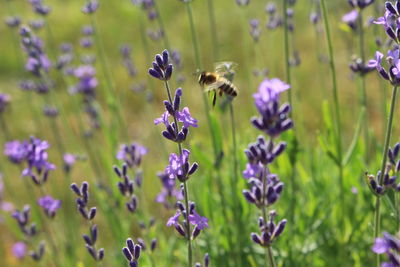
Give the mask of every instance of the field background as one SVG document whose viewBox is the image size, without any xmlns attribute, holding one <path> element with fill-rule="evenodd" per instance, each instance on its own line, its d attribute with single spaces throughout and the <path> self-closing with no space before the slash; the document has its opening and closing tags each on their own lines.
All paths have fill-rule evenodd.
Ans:
<svg viewBox="0 0 400 267">
<path fill-rule="evenodd" d="M 323 31 L 318 36 L 309 20 L 310 12 L 315 11 L 314 1 L 299 0 L 295 7 L 295 30 L 291 39 L 291 50 L 300 52 L 301 64 L 292 68 L 292 90 L 294 97 L 293 117 L 301 150 L 297 166 L 295 214 L 289 214 L 291 186 L 289 182 L 290 166 L 287 155 L 281 158 L 273 171 L 279 174 L 286 187 L 281 199 L 275 206 L 280 218 L 293 218 L 285 232 L 273 247 L 280 266 L 368 266 L 374 257 L 371 248 L 373 232 L 372 224 L 374 199 L 363 179 L 363 172 L 368 171 L 375 173 L 380 165 L 386 103 L 390 86 L 379 82 L 376 72 L 367 75 L 368 110 L 367 115 L 371 140 L 370 160 L 368 166 L 364 161 L 365 144 L 360 140 L 344 173 L 345 209 L 339 207 L 338 194 L 337 169 L 320 145 L 318 136 L 326 136 L 328 118 L 332 105 L 332 88 L 328 63 L 318 58 L 327 58 L 327 53 Z M 147 71 L 155 54 L 166 48 L 162 41 L 143 40 L 141 33 L 142 28 L 158 29 L 157 22 L 149 22 L 141 9 L 125 1 L 101 1 L 96 17 L 106 56 L 113 78 L 127 128 L 114 132 L 119 144 L 133 141 L 141 143 L 149 149 L 142 166 L 144 173 L 143 201 L 148 213 L 156 217 L 157 227 L 148 235 L 159 238 L 159 247 L 153 256 L 159 266 L 183 266 L 186 250 L 185 245 L 165 223 L 172 212 L 153 202 L 162 185 L 155 174 L 167 165 L 167 153 L 175 151 L 176 147 L 160 138 L 160 128 L 153 125 L 153 120 L 163 112 L 162 100 L 166 98 L 162 83 L 148 78 Z M 212 149 L 197 78 L 193 74 L 196 69 L 187 14 L 183 2 L 172 1 L 157 1 L 170 46 L 182 54 L 184 81 L 182 85 L 184 105 L 189 106 L 193 116 L 199 120 L 199 128 L 191 130 L 188 145 L 192 150 L 191 160 L 200 162 L 200 171 L 189 181 L 189 187 L 200 211 L 211 219 L 210 227 L 196 241 L 196 259 L 200 260 L 205 252 L 210 253 L 214 266 L 262 266 L 263 250 L 253 246 L 249 238 L 250 231 L 257 231 L 257 211 L 245 202 L 240 191 L 246 187 L 246 181 L 240 177 L 236 193 L 240 201 L 241 213 L 235 213 L 231 199 L 235 197 L 230 190 L 232 154 L 229 113 L 217 108 L 211 111 L 220 126 L 225 154 L 221 176 L 216 178 L 211 165 Z M 235 117 L 241 173 L 245 164 L 244 150 L 260 133 L 250 125 L 249 119 L 256 114 L 252 96 L 263 78 L 252 76 L 253 69 L 269 68 L 269 77 L 277 77 L 285 81 L 283 34 L 282 27 L 272 31 L 265 28 L 267 17 L 264 9 L 267 1 L 252 1 L 248 7 L 238 7 L 233 0 L 212 1 L 216 18 L 220 61 L 233 61 L 239 63 L 234 82 L 241 91 L 234 102 Z M 32 135 L 48 140 L 52 145 L 49 159 L 58 166 L 62 165 L 53 134 L 49 131 L 47 119 L 42 116 L 44 127 L 39 128 L 36 115 L 42 104 L 41 96 L 18 89 L 18 81 L 29 76 L 24 70 L 18 32 L 2 23 L 0 27 L 0 91 L 12 96 L 11 106 L 3 115 L 12 139 L 25 139 Z M 345 152 L 352 140 L 360 113 L 358 82 L 348 67 L 352 55 L 358 51 L 356 35 L 342 24 L 341 17 L 350 10 L 347 1 L 327 1 L 337 64 L 339 94 L 342 115 L 343 145 Z M 50 226 L 53 235 L 62 243 L 71 241 L 76 251 L 76 262 L 62 254 L 57 256 L 62 266 L 94 266 L 94 262 L 87 254 L 80 236 L 87 229 L 75 211 L 69 181 L 90 181 L 92 190 L 96 190 L 96 175 L 88 161 L 76 163 L 69 178 L 64 176 L 61 166 L 53 172 L 46 187 L 55 196 L 63 200 L 63 209 Z M 82 26 L 90 23 L 90 18 L 79 11 L 85 1 L 52 1 L 45 2 L 53 8 L 47 19 L 50 28 L 45 27 L 38 32 L 51 58 L 58 53 L 59 44 L 66 42 L 74 43 L 74 52 L 81 53 L 85 52 L 79 46 Z M 123 207 L 114 209 L 126 232 L 116 236 L 106 217 L 111 215 L 99 208 L 97 221 L 100 230 L 99 245 L 106 248 L 105 266 L 119 266 L 124 264 L 120 250 L 126 237 L 140 234 L 135 216 L 127 213 Z M 62 131 L 62 141 L 69 153 L 86 154 L 79 137 L 77 117 L 83 114 L 75 108 L 67 91 L 68 86 L 54 70 L 57 99 L 66 120 L 56 120 Z M 41 194 L 36 188 L 26 186 L 26 181 L 20 177 L 20 169 L 7 161 L 5 156 L 0 156 L 0 170 L 3 174 L 6 187 L 4 199 L 20 208 Z M 192 5 L 201 51 L 201 59 L 205 69 L 212 69 L 215 58 L 210 31 L 208 1 L 195 0 Z M 32 259 L 26 258 L 21 263 L 12 256 L 11 247 L 21 236 L 14 221 L 5 212 L 0 227 L 0 266 L 33 266 Z M 111 167 L 119 162 L 114 157 L 117 147 L 110 147 L 106 132 L 102 131 L 90 140 L 90 144 L 104 160 L 101 169 L 103 185 L 115 188 L 116 179 Z M 18 14 L 25 24 L 35 17 L 27 0 L 1 1 L 0 18 Z M 133 59 L 139 74 L 132 80 L 123 66 L 119 50 L 121 44 L 130 44 L 133 48 Z M 372 58 L 376 49 L 375 36 L 377 32 L 383 37 L 383 32 L 379 26 L 366 27 L 366 57 Z M 99 102 L 107 121 L 115 120 L 105 101 L 103 72 L 97 62 L 97 71 L 100 85 Z M 394 233 L 396 229 L 389 200 L 384 200 L 382 228 Z M 260 40 L 256 45 L 249 34 L 251 18 L 260 19 L 262 31 Z M 222 184 L 228 207 L 228 222 L 223 218 L 220 195 L 216 188 L 217 180 Z M 131 86 L 139 83 L 146 83 L 146 92 L 132 92 Z M 113 201 L 100 192 L 93 203 Z M 53 266 L 49 256 L 55 256 L 50 248 L 42 266 Z M 229 227 L 233 233 L 234 243 L 242 249 L 232 247 L 227 237 Z M 395 118 L 393 142 L 399 141 L 399 128 Z M 141 260 L 143 266 L 151 266 L 149 258 L 145 254 Z M 77 226 L 67 236 L 63 235 L 70 224 Z M 375 15 L 374 6 L 366 10 L 366 17 Z M 239 220 L 245 228 L 239 230 L 234 227 Z M 8 138 L 0 135 L 1 147 Z M 148 94 L 153 96 L 148 102 Z M 279 14 L 282 7 L 278 4 Z"/>
</svg>

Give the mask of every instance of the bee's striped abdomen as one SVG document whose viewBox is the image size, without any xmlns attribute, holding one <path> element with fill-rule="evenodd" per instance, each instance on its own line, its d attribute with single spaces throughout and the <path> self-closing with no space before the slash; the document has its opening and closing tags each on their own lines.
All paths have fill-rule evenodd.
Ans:
<svg viewBox="0 0 400 267">
<path fill-rule="evenodd" d="M 234 86 L 233 85 L 233 84 L 227 82 L 223 84 L 219 87 L 220 90 L 229 95 L 234 97 L 237 96 L 237 92 Z"/>
</svg>

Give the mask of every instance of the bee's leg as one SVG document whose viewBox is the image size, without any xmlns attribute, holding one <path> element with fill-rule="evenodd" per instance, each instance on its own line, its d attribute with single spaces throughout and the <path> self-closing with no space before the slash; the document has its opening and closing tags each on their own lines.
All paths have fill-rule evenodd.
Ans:
<svg viewBox="0 0 400 267">
<path fill-rule="evenodd" d="M 223 94 L 223 90 L 219 89 L 219 95 L 221 98 Z"/>
<path fill-rule="evenodd" d="M 213 101 L 213 107 L 215 107 L 216 101 L 217 92 L 215 91 L 214 90 Z"/>
</svg>

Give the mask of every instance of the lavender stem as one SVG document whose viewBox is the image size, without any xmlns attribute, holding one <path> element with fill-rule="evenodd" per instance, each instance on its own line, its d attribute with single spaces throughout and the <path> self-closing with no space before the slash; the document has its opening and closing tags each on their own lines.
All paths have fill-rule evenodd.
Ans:
<svg viewBox="0 0 400 267">
<path fill-rule="evenodd" d="M 389 146 L 391 137 L 393 120 L 396 101 L 397 93 L 397 85 L 393 87 L 391 100 L 390 111 L 387 122 L 386 136 L 385 136 L 383 156 L 382 158 L 381 173 L 381 179 L 379 179 L 379 181 L 380 185 L 383 181 L 382 177 L 385 175 L 386 163 L 388 151 Z M 375 206 L 374 230 L 374 237 L 375 239 L 379 236 L 380 232 L 380 196 L 377 196 Z M 380 254 L 376 254 L 376 266 L 379 267 L 380 265 Z"/>
<path fill-rule="evenodd" d="M 337 165 L 339 173 L 339 183 L 340 195 L 341 209 L 344 210 L 344 193 L 343 180 L 342 143 L 341 122 L 340 107 L 338 94 L 336 73 L 333 49 L 328 18 L 328 15 L 325 0 L 321 0 L 321 7 L 323 15 L 324 25 L 327 41 L 328 50 L 329 56 L 329 64 L 331 72 L 333 89 L 334 105 L 336 120 L 335 119 L 337 134 L 336 142 L 337 150 L 337 159 L 338 163 Z M 344 225 L 343 221 L 344 217 L 342 215 L 340 224 L 343 232 L 344 232 Z"/>
<path fill-rule="evenodd" d="M 360 9 L 359 16 L 359 43 L 360 55 L 362 63 L 363 64 L 365 64 L 365 56 L 364 39 L 363 18 L 362 9 Z M 367 109 L 367 100 L 366 85 L 365 76 L 362 74 L 360 74 L 360 81 L 361 96 L 360 101 L 362 106 L 366 111 Z M 370 158 L 369 151 L 369 142 L 368 121 L 368 116 L 364 121 L 364 139 L 366 148 L 365 155 L 365 162 L 368 164 Z"/>
</svg>

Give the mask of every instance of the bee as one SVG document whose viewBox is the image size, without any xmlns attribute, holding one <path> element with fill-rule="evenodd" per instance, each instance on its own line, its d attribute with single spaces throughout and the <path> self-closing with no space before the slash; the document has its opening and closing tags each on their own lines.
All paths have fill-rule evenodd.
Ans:
<svg viewBox="0 0 400 267">
<path fill-rule="evenodd" d="M 199 76 L 198 81 L 201 86 L 204 87 L 206 92 L 212 92 L 214 93 L 212 102 L 214 107 L 216 103 L 217 92 L 221 98 L 224 92 L 227 96 L 236 97 L 238 94 L 238 90 L 236 86 L 230 81 L 229 81 L 227 77 L 233 77 L 234 73 L 233 69 L 237 64 L 230 62 L 221 62 L 215 64 L 215 71 L 213 72 L 202 71 Z"/>
</svg>

